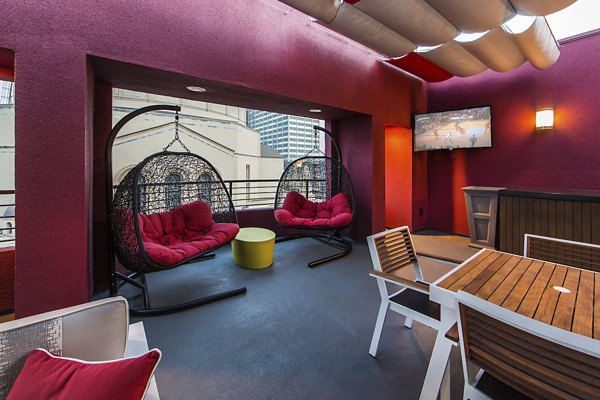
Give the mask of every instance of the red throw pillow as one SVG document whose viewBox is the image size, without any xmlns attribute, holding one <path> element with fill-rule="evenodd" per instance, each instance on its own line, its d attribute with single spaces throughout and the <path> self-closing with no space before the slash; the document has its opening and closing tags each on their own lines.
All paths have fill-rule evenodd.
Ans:
<svg viewBox="0 0 600 400">
<path fill-rule="evenodd" d="M 55 356 L 42 349 L 36 349 L 30 353 L 6 400 L 60 400 L 75 399 L 98 400 L 128 400 L 132 399 L 141 400 L 145 394 L 152 376 L 161 357 L 159 349 L 154 349 L 138 357 L 102 362 L 87 362 L 75 359 Z"/>
</svg>

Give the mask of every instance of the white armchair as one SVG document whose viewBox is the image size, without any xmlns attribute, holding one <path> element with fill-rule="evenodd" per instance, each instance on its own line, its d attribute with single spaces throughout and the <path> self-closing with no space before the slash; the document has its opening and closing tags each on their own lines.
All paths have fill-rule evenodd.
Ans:
<svg viewBox="0 0 600 400">
<path fill-rule="evenodd" d="M 148 351 L 143 323 L 139 322 L 130 326 L 128 304 L 124 297 L 113 297 L 0 324 L 0 400 L 6 398 L 30 351 L 36 348 L 43 348 L 54 354 L 89 361 L 104 361 L 140 355 Z M 159 400 L 154 376 L 144 400 Z"/>
</svg>

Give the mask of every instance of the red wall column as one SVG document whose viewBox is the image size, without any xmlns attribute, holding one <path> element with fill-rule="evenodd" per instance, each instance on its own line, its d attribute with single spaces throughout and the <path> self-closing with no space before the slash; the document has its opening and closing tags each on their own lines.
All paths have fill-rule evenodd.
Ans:
<svg viewBox="0 0 600 400">
<path fill-rule="evenodd" d="M 94 132 L 93 139 L 94 154 L 93 165 L 93 238 L 93 270 L 94 292 L 109 289 L 110 269 L 110 241 L 106 200 L 106 162 L 104 149 L 112 128 L 112 85 L 104 82 L 95 81 L 94 88 L 94 113 L 93 128 Z"/>
<path fill-rule="evenodd" d="M 14 310 L 14 285 L 15 263 L 15 247 L 5 248 L 0 249 L 0 315 L 4 312 Z"/>
<path fill-rule="evenodd" d="M 84 54 L 71 51 L 62 44 L 55 46 L 41 37 L 39 46 L 21 51 L 16 48 L 16 114 L 15 119 L 16 161 L 16 193 L 18 228 L 18 250 L 16 258 L 15 295 L 15 313 L 18 318 L 87 301 L 90 297 L 89 263 L 90 199 L 90 164 L 91 147 L 88 123 L 86 90 L 87 82 L 86 59 Z"/>
</svg>

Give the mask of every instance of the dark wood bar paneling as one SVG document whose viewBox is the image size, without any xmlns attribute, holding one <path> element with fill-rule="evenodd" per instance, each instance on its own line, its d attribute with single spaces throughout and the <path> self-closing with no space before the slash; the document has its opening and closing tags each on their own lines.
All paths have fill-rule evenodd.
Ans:
<svg viewBox="0 0 600 400">
<path fill-rule="evenodd" d="M 522 255 L 524 235 L 527 233 L 597 244 L 600 244 L 600 191 L 583 191 L 532 189 L 504 189 L 499 191 L 499 201 L 498 226 L 496 248 L 502 251 Z"/>
</svg>

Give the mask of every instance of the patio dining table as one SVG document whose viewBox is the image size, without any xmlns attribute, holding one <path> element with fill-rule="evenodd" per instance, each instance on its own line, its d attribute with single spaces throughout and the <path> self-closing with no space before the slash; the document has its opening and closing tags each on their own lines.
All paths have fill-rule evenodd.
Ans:
<svg viewBox="0 0 600 400">
<path fill-rule="evenodd" d="M 430 285 L 430 300 L 440 304 L 441 323 L 420 397 L 421 400 L 435 400 L 440 393 L 440 399 L 450 399 L 450 388 L 448 363 L 452 347 L 455 343 L 448 339 L 445 334 L 458 320 L 459 316 L 455 296 L 457 292 L 461 290 L 512 311 L 565 330 L 574 335 L 579 335 L 597 340 L 600 347 L 600 273 L 492 250 L 484 249 L 473 256 Z"/>
</svg>

